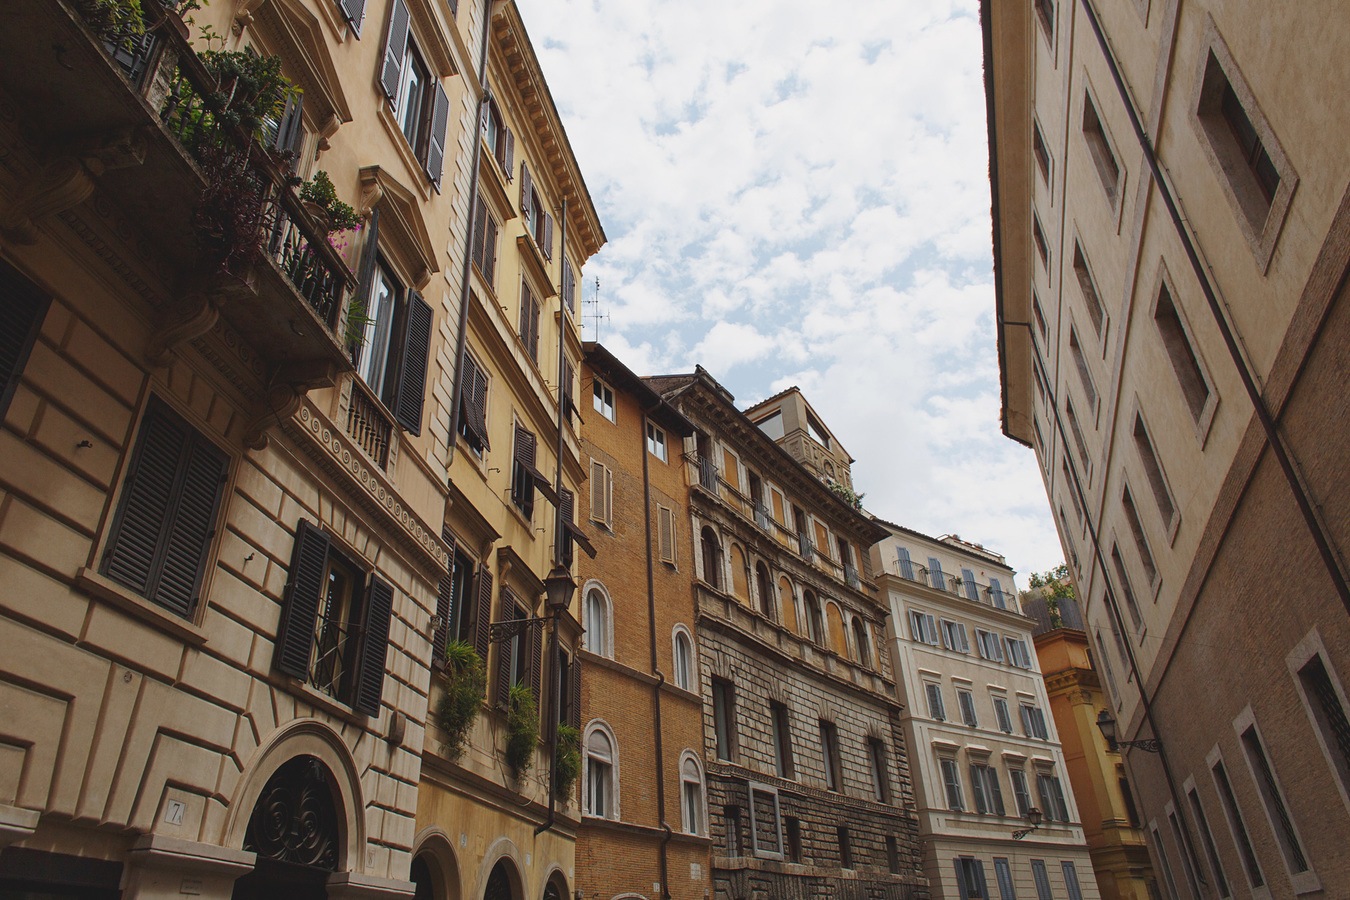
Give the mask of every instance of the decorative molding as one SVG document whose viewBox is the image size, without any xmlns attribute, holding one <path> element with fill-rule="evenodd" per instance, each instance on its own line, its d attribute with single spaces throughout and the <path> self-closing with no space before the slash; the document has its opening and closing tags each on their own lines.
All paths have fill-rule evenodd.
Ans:
<svg viewBox="0 0 1350 900">
<path fill-rule="evenodd" d="M 37 242 L 36 224 L 38 220 L 70 210 L 84 202 L 93 194 L 97 177 L 109 170 L 132 167 L 143 163 L 146 152 L 146 139 L 138 130 L 128 126 L 99 136 L 68 154 L 56 156 L 23 185 L 9 208 L 0 214 L 0 235 L 15 244 L 31 245 Z"/>
</svg>

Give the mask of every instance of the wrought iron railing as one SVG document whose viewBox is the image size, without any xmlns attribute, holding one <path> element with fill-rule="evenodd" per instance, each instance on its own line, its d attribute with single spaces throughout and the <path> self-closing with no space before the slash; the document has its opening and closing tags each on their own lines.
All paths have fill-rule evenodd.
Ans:
<svg viewBox="0 0 1350 900">
<path fill-rule="evenodd" d="M 383 406 L 372 396 L 362 380 L 353 375 L 346 424 L 346 432 L 381 469 L 387 468 L 393 431 L 393 423 L 384 410 Z"/>
</svg>

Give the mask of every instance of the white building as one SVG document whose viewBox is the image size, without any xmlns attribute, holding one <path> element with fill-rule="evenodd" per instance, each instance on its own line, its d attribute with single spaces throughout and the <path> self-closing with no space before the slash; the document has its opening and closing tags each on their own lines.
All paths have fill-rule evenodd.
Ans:
<svg viewBox="0 0 1350 900">
<path fill-rule="evenodd" d="M 871 549 L 873 572 L 892 613 L 889 640 L 902 704 L 901 723 L 908 744 L 925 870 L 935 900 L 1012 900 L 1016 898 L 1097 900 L 1099 894 L 1032 640 L 1033 621 L 1019 611 L 1013 571 L 1001 556 L 952 536 L 935 538 L 879 520 L 891 535 Z M 1018 840 L 1012 833 L 1030 828 L 1034 809 L 1044 818 L 1039 826 Z"/>
</svg>

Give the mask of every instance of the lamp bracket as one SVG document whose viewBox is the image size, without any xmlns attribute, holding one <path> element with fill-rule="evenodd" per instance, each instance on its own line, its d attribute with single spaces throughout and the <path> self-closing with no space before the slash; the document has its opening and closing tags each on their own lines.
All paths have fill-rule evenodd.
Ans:
<svg viewBox="0 0 1350 900">
<path fill-rule="evenodd" d="M 524 632 L 537 626 L 541 627 L 549 620 L 544 617 L 531 617 L 489 624 L 489 638 L 491 643 L 497 643 L 511 639 Z"/>
</svg>

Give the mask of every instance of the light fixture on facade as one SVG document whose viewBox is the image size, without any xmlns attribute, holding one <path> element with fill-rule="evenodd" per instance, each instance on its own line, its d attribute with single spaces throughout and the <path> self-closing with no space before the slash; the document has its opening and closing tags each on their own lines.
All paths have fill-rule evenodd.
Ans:
<svg viewBox="0 0 1350 900">
<path fill-rule="evenodd" d="M 1043 819 L 1043 813 L 1036 807 L 1031 807 L 1026 814 L 1026 819 L 1031 824 L 1029 828 L 1017 830 L 1012 833 L 1013 840 L 1021 840 L 1034 831 L 1038 829 Z"/>
<path fill-rule="evenodd" d="M 1149 738 L 1131 741 L 1121 741 L 1117 739 L 1117 722 L 1108 710 L 1102 708 L 1099 712 L 1096 722 L 1097 726 L 1106 740 L 1110 750 L 1117 751 L 1120 747 L 1141 749 L 1146 752 L 1157 753 L 1161 750 L 1161 741 L 1155 738 Z"/>
</svg>

